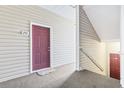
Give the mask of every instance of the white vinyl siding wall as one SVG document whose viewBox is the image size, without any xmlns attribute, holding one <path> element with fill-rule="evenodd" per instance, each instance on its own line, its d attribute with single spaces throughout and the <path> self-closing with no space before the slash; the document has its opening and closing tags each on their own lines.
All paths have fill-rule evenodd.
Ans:
<svg viewBox="0 0 124 93">
<path fill-rule="evenodd" d="M 27 31 L 30 32 L 30 23 L 31 21 L 37 23 L 52 26 L 53 28 L 53 60 L 52 67 L 60 66 L 66 64 L 73 63 L 75 60 L 75 30 L 74 23 L 62 17 L 56 15 L 50 12 L 40 8 L 39 6 L 0 6 L 0 82 L 8 80 L 19 77 L 30 74 L 30 40 L 29 36 L 24 36 L 19 32 L 23 31 Z"/>
<path fill-rule="evenodd" d="M 83 48 L 84 51 L 95 60 L 96 60 L 96 62 L 102 66 L 104 70 L 104 72 L 102 73 L 89 59 L 89 58 L 82 53 L 81 52 L 80 50 L 80 69 L 85 69 L 98 73 L 103 74 L 105 74 L 105 70 L 106 70 L 105 66 L 106 62 L 105 64 L 106 60 L 105 55 L 106 54 L 105 51 L 106 53 L 105 48 L 105 44 L 100 42 L 100 39 L 94 29 L 84 10 L 83 11 L 83 6 L 79 6 L 79 25 L 80 41 L 80 48 Z"/>
</svg>

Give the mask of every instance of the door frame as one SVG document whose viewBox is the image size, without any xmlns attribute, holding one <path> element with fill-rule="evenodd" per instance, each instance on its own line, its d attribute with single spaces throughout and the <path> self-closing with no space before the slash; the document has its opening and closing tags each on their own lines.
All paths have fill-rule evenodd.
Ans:
<svg viewBox="0 0 124 93">
<path fill-rule="evenodd" d="M 38 23 L 32 22 L 30 22 L 30 73 L 32 73 L 46 70 L 52 68 L 53 56 L 53 31 L 52 26 L 50 26 Z M 33 68 L 32 65 L 33 61 L 32 60 L 33 55 L 32 54 L 32 25 L 34 25 L 48 28 L 51 30 L 49 30 L 50 32 L 50 67 L 37 70 L 33 71 L 32 68 Z"/>
</svg>

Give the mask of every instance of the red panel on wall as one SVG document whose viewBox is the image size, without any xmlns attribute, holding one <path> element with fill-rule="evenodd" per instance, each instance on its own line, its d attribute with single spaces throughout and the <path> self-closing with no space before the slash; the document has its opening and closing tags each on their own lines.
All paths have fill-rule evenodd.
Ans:
<svg viewBox="0 0 124 93">
<path fill-rule="evenodd" d="M 120 55 L 118 54 L 111 53 L 110 56 L 110 77 L 117 79 L 121 80 L 120 79 Z"/>
<path fill-rule="evenodd" d="M 49 52 L 50 48 L 49 50 L 50 46 L 50 29 L 48 28 L 43 27 L 35 25 L 32 25 L 32 68 L 33 66 L 32 70 L 34 70 L 32 71 L 37 70 L 50 67 L 50 50 Z"/>
</svg>

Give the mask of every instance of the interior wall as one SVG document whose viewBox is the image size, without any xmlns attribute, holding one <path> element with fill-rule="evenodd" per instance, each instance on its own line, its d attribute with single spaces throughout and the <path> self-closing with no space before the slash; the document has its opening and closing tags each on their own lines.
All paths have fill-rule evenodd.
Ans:
<svg viewBox="0 0 124 93">
<path fill-rule="evenodd" d="M 83 9 L 83 6 L 79 6 L 79 24 L 80 40 L 80 48 L 81 48 L 90 56 L 95 60 L 96 60 L 96 63 L 100 65 L 101 65 L 101 67 L 105 70 L 102 72 L 89 60 L 87 56 L 85 56 L 81 51 L 80 54 L 80 69 L 84 69 L 88 70 L 101 74 L 106 75 L 106 47 L 105 43 L 103 43 L 101 42 L 99 37 L 93 27 L 88 17 L 87 16 L 87 15 Z"/>
<path fill-rule="evenodd" d="M 120 42 L 108 42 L 106 43 L 106 47 L 107 59 L 107 63 L 106 68 L 107 66 L 107 72 L 106 72 L 109 78 L 110 74 L 110 53 L 115 53 L 120 54 Z"/>
<path fill-rule="evenodd" d="M 52 26 L 53 32 L 53 39 L 52 37 L 53 43 L 53 55 L 52 59 L 53 59 L 52 67 L 57 67 L 65 64 L 74 63 L 75 61 L 75 41 L 76 43 L 75 36 L 75 27 L 74 22 L 62 17 L 57 15 L 42 8 L 38 6 L 0 6 L 0 82 L 12 79 L 26 75 L 30 74 L 30 40 L 29 36 L 25 36 L 20 33 L 23 31 L 31 32 L 30 31 L 30 23 L 31 21 L 37 23 L 45 25 Z"/>
</svg>

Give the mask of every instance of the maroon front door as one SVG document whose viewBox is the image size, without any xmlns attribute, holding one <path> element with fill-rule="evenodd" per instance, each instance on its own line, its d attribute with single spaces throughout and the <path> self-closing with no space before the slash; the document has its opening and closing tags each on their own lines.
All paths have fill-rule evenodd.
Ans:
<svg viewBox="0 0 124 93">
<path fill-rule="evenodd" d="M 110 56 L 110 77 L 117 79 L 121 80 L 120 79 L 120 55 L 118 54 L 111 53 Z"/>
<path fill-rule="evenodd" d="M 50 67 L 50 29 L 45 27 L 34 25 L 32 25 L 32 69 L 33 71 L 41 69 Z"/>
</svg>

